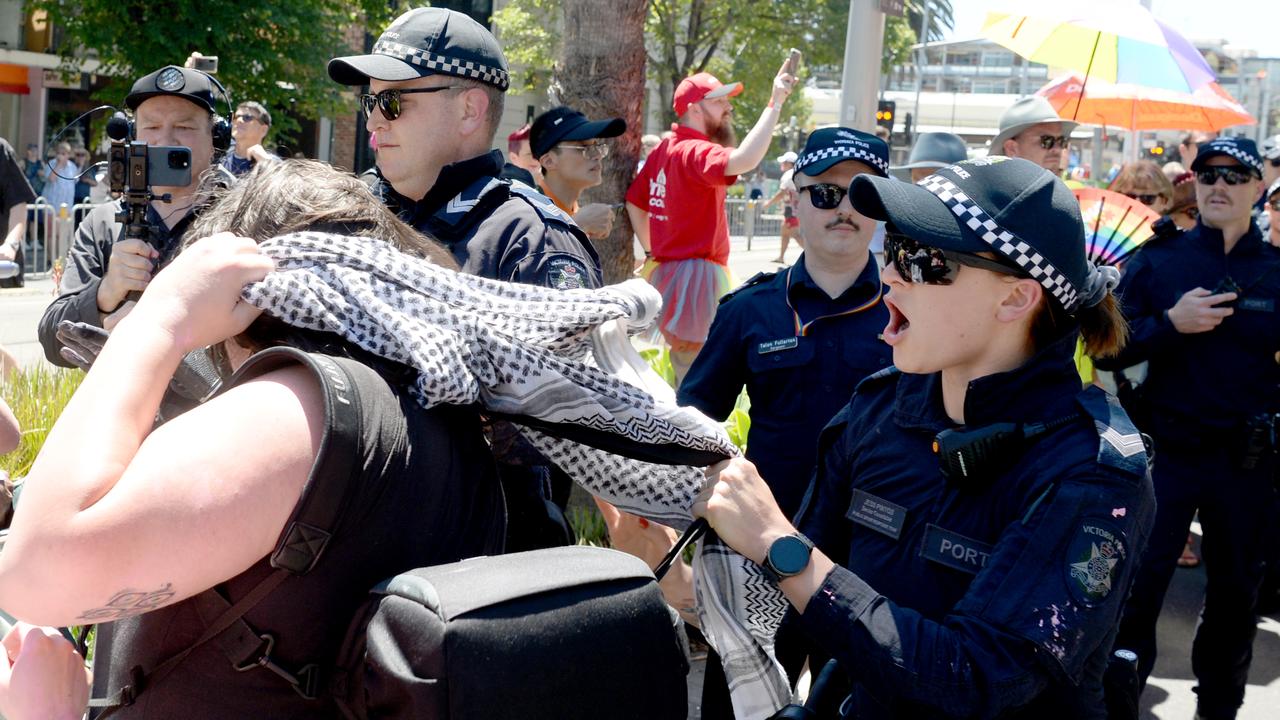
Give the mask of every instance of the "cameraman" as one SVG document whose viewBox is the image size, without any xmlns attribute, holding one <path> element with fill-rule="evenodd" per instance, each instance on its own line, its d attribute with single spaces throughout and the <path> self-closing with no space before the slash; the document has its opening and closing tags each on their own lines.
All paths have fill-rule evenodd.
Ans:
<svg viewBox="0 0 1280 720">
<path fill-rule="evenodd" d="M 209 169 L 214 155 L 213 126 L 217 88 L 208 76 L 197 70 L 169 66 L 144 76 L 134 84 L 124 103 L 134 114 L 135 138 L 152 146 L 183 146 L 191 149 L 191 182 L 185 187 L 151 187 L 156 196 L 171 195 L 171 202 L 153 201 L 145 214 L 155 245 L 139 239 L 125 239 L 123 225 L 114 219 L 123 206 L 120 200 L 97 207 L 81 222 L 68 254 L 66 268 L 59 287 L 59 296 L 49 305 L 39 323 L 38 334 L 48 360 L 56 365 L 71 367 L 59 354 L 61 344 L 56 337 L 56 326 L 63 319 L 103 326 L 108 316 L 121 308 L 129 292 L 145 290 L 156 268 L 169 259 L 192 216 L 202 175 Z"/>
</svg>

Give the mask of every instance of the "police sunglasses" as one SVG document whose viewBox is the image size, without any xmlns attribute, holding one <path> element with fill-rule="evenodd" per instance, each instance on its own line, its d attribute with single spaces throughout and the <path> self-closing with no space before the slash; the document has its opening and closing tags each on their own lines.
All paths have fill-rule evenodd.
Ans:
<svg viewBox="0 0 1280 720">
<path fill-rule="evenodd" d="M 1196 172 L 1196 176 L 1199 183 L 1208 186 L 1216 184 L 1218 178 L 1223 178 L 1228 186 L 1237 186 L 1252 181 L 1255 176 L 1238 166 L 1210 166 Z"/>
<path fill-rule="evenodd" d="M 965 265 L 1002 274 L 1020 276 L 1025 275 L 1020 269 L 1008 264 L 969 253 L 948 250 L 924 245 L 906 235 L 893 231 L 886 230 L 884 241 L 884 266 L 892 264 L 898 275 L 907 283 L 920 283 L 928 285 L 949 285 L 953 283 L 961 265 Z"/>
<path fill-rule="evenodd" d="M 1053 149 L 1055 145 L 1059 148 L 1066 148 L 1069 141 L 1068 137 L 1064 135 L 1055 136 L 1049 135 L 1041 135 L 1039 138 L 1039 143 L 1042 149 L 1047 150 Z"/>
<path fill-rule="evenodd" d="M 361 104 L 366 116 L 371 118 L 375 105 L 379 108 L 387 121 L 395 121 L 402 113 L 401 95 L 423 93 L 433 93 L 449 90 L 466 88 L 467 86 L 448 85 L 425 88 L 401 89 L 387 89 L 374 94 L 362 94 L 360 98 Z"/>
<path fill-rule="evenodd" d="M 816 209 L 829 210 L 837 208 L 847 193 L 847 188 L 840 185 L 825 183 L 818 183 L 797 188 L 797 192 L 807 192 L 811 203 Z"/>
</svg>

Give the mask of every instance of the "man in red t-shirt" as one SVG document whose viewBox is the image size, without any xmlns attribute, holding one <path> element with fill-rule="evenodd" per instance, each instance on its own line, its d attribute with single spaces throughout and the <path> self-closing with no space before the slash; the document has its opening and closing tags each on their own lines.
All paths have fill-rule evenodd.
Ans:
<svg viewBox="0 0 1280 720">
<path fill-rule="evenodd" d="M 719 297 L 729 290 L 728 275 L 729 234 L 725 206 L 726 189 L 743 173 L 752 171 L 766 154 L 783 104 L 791 92 L 796 78 L 785 70 L 785 62 L 774 80 L 770 101 L 741 144 L 735 147 L 730 98 L 742 92 L 742 83 L 723 84 L 709 73 L 699 73 L 684 79 L 675 91 L 673 106 L 679 122 L 673 126 L 674 136 L 662 141 L 652 152 L 626 195 L 628 216 L 649 262 L 648 279 L 662 294 L 665 302 L 659 327 L 671 348 L 671 360 L 680 381 L 705 341 Z"/>
</svg>

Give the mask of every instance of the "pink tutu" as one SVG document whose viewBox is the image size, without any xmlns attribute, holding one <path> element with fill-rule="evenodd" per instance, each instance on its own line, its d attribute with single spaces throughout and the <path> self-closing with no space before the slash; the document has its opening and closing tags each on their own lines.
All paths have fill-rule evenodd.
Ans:
<svg viewBox="0 0 1280 720">
<path fill-rule="evenodd" d="M 669 343 L 678 340 L 688 343 L 701 344 L 705 342 L 720 298 L 731 289 L 731 278 L 727 267 L 705 259 L 695 258 L 682 260 L 646 263 L 641 273 L 663 296 L 663 306 L 658 328 Z"/>
</svg>

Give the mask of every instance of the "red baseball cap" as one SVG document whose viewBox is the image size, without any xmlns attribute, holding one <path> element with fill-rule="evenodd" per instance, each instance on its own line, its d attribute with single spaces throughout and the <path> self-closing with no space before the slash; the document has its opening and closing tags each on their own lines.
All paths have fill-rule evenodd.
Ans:
<svg viewBox="0 0 1280 720">
<path fill-rule="evenodd" d="M 732 97 L 741 93 L 743 89 L 742 82 L 723 84 L 711 74 L 706 72 L 701 72 L 683 79 L 675 91 L 673 105 L 676 115 L 682 117 L 691 105 L 706 99 L 711 99 L 725 96 Z"/>
</svg>

